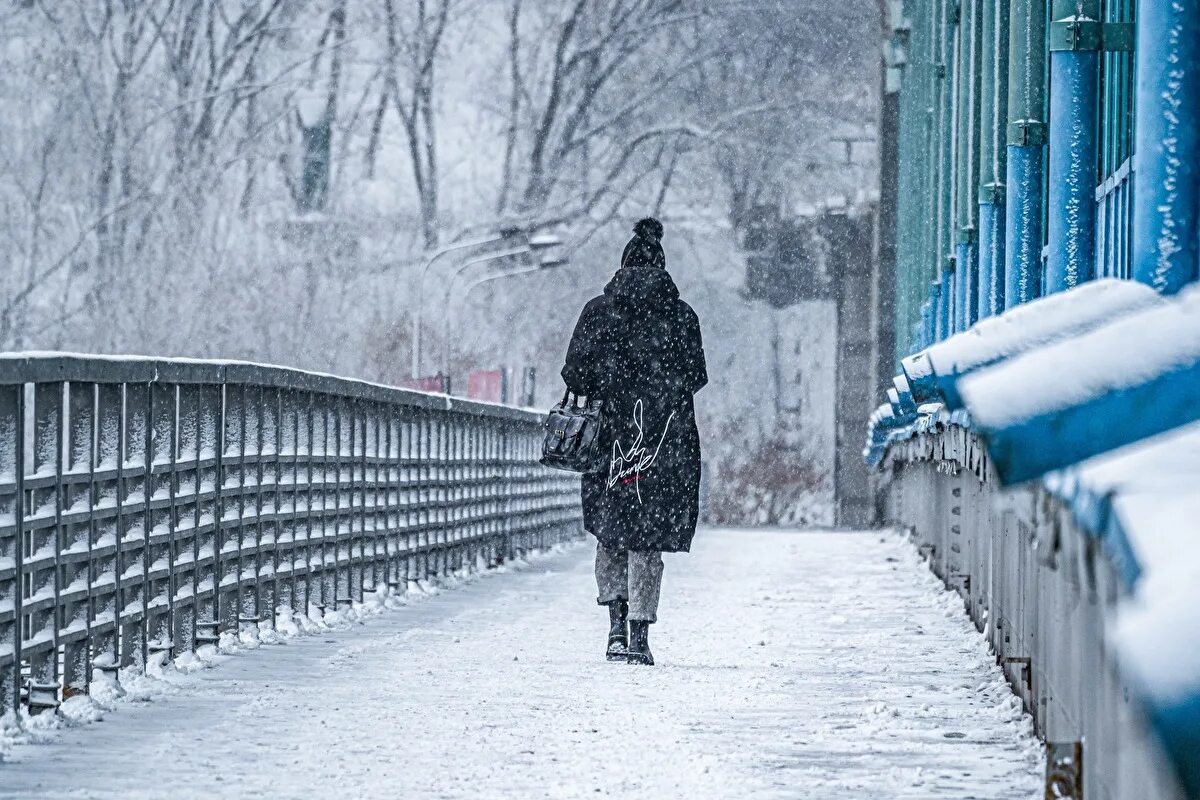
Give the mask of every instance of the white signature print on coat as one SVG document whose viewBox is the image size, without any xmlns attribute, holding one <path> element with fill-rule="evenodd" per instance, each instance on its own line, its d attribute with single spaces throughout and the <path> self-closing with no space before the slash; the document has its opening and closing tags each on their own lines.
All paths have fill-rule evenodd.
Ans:
<svg viewBox="0 0 1200 800">
<path fill-rule="evenodd" d="M 643 444 L 644 435 L 643 424 L 643 402 L 640 398 L 634 405 L 633 418 L 637 431 L 635 439 L 629 451 L 624 451 L 618 439 L 613 444 L 607 488 L 611 488 L 619 482 L 623 485 L 634 483 L 639 503 L 641 503 L 640 483 L 643 472 L 652 466 L 664 442 L 670 424 L 675 414 L 674 410 L 669 415 L 657 446 L 652 453 Z"/>
</svg>

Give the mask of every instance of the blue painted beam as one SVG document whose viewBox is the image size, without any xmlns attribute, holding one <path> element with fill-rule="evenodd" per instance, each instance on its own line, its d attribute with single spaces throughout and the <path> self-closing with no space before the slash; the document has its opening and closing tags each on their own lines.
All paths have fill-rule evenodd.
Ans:
<svg viewBox="0 0 1200 800">
<path fill-rule="evenodd" d="M 1200 267 L 1200 75 L 1200 6 L 1195 2 L 1164 2 L 1140 2 L 1137 29 L 1137 111 L 1135 119 L 1136 192 L 1133 218 L 1134 236 L 1133 277 L 1169 295 L 1197 278 Z"/>
<path fill-rule="evenodd" d="M 1064 468 L 1109 451 L 1173 429 L 1200 419 L 1200 405 L 1195 402 L 1200 393 L 1200 362 L 1199 358 L 1195 365 L 1162 375 L 1138 385 L 1108 392 L 1076 406 L 1056 408 L 1017 423 L 995 427 L 983 423 L 972 413 L 972 417 L 983 433 L 989 454 L 1004 486 L 1038 478 L 1050 471 Z M 965 408 L 971 411 L 970 377 L 960 385 Z"/>
<path fill-rule="evenodd" d="M 1099 51 L 1102 33 L 1097 0 L 1054 2 L 1055 14 L 1050 37 L 1049 202 L 1047 292 L 1065 291 L 1091 279 L 1095 276 L 1095 189 L 1099 141 L 1097 104 L 1098 100 Z M 1076 13 L 1080 5 L 1085 9 L 1083 14 Z"/>
<path fill-rule="evenodd" d="M 907 380 L 903 374 L 893 377 L 893 387 L 897 396 L 897 406 L 901 412 L 900 416 L 915 416 L 918 411 L 918 407 L 914 400 L 912 393 Z"/>
</svg>

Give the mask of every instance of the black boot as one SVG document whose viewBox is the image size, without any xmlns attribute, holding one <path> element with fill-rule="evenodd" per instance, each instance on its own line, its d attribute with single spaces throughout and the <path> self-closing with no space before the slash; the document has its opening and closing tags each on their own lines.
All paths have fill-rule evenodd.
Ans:
<svg viewBox="0 0 1200 800">
<path fill-rule="evenodd" d="M 627 657 L 627 663 L 641 665 L 654 665 L 653 657 L 648 644 L 648 633 L 651 622 L 632 619 L 629 623 L 630 635 Z"/>
<path fill-rule="evenodd" d="M 627 601 L 623 599 L 618 599 L 607 604 L 609 611 L 610 627 L 606 651 L 606 659 L 612 661 L 620 661 L 625 660 L 628 646 L 628 636 L 626 618 L 628 607 Z"/>
</svg>

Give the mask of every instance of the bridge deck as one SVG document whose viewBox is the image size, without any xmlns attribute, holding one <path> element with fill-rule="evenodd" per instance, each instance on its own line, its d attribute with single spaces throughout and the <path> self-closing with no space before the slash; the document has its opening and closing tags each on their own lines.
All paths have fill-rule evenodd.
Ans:
<svg viewBox="0 0 1200 800">
<path fill-rule="evenodd" d="M 902 798 L 1030 798 L 1038 795 L 1043 753 L 956 599 L 942 591 L 905 542 L 873 534 L 701 531 L 693 555 L 668 557 L 661 621 L 651 630 L 657 668 L 635 668 L 600 660 L 604 620 L 594 601 L 589 548 L 576 548 L 520 572 L 492 576 L 343 632 L 294 640 L 285 647 L 238 656 L 145 708 L 121 708 L 100 723 L 67 730 L 45 744 L 15 748 L 0 769 L 0 798 L 414 797 L 467 798 L 679 797 Z"/>
</svg>

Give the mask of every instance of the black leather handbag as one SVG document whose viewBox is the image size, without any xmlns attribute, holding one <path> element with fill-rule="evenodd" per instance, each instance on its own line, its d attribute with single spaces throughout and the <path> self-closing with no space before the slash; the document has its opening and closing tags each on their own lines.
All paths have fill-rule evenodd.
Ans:
<svg viewBox="0 0 1200 800">
<path fill-rule="evenodd" d="M 592 473 L 603 470 L 603 455 L 600 444 L 602 421 L 602 400 L 588 400 L 582 405 L 571 391 L 567 390 L 561 401 L 550 410 L 544 423 L 544 439 L 540 463 L 548 467 L 579 473 Z"/>
</svg>

